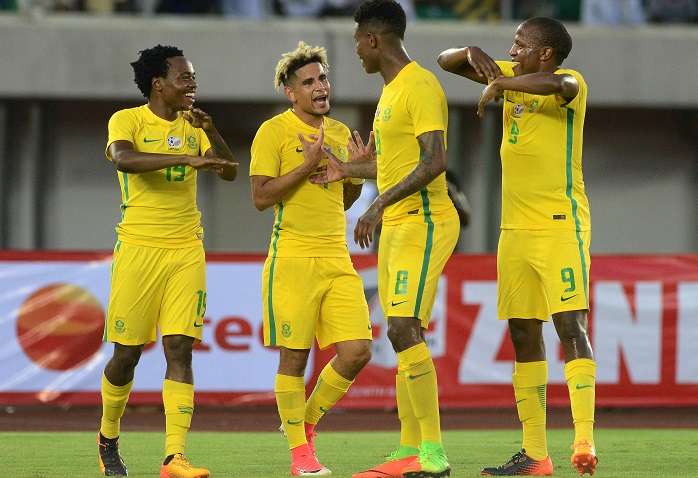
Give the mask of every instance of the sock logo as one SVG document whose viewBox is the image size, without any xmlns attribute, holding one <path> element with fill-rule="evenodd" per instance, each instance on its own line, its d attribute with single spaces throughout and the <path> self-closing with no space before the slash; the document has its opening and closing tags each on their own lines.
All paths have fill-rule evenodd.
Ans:
<svg viewBox="0 0 698 478">
<path fill-rule="evenodd" d="M 287 424 L 292 425 L 298 425 L 302 423 L 303 423 L 304 420 L 302 419 L 298 421 L 293 421 L 289 419 L 288 421 L 287 419 Z"/>
<path fill-rule="evenodd" d="M 177 406 L 178 410 L 183 414 L 188 414 L 193 415 L 194 407 L 192 406 Z"/>
<path fill-rule="evenodd" d="M 415 380 L 432 372 L 430 371 L 419 374 L 411 374 L 407 377 L 411 380 Z"/>
<path fill-rule="evenodd" d="M 586 388 L 590 388 L 594 386 L 592 385 L 583 385 L 577 384 L 576 387 L 577 390 L 580 390 Z"/>
</svg>

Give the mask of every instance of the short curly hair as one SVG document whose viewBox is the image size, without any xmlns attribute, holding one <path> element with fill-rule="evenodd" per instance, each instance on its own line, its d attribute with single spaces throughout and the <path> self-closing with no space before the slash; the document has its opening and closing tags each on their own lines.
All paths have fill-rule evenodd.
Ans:
<svg viewBox="0 0 698 478">
<path fill-rule="evenodd" d="M 532 28 L 535 30 L 534 35 L 541 44 L 541 46 L 551 46 L 553 49 L 556 60 L 560 66 L 568 56 L 572 48 L 572 39 L 562 22 L 550 17 L 534 17 L 525 21 L 523 24 Z"/>
<path fill-rule="evenodd" d="M 370 26 L 378 29 L 378 33 L 385 35 L 394 35 L 403 41 L 406 28 L 406 15 L 402 6 L 394 0 L 367 0 L 360 5 L 355 12 L 354 20 L 359 27 Z"/>
<path fill-rule="evenodd" d="M 130 63 L 134 71 L 134 81 L 145 98 L 148 99 L 152 91 L 152 79 L 157 77 L 161 78 L 165 78 L 170 67 L 167 61 L 168 58 L 184 56 L 182 50 L 172 46 L 164 46 L 159 44 L 152 48 L 140 51 L 138 60 Z"/>
<path fill-rule="evenodd" d="M 283 54 L 276 67 L 274 85 L 278 91 L 282 85 L 287 86 L 294 77 L 297 70 L 311 63 L 320 63 L 327 73 L 329 69 L 326 48 L 317 46 L 311 47 L 302 41 L 299 41 L 297 48 L 293 51 L 289 52 Z"/>
</svg>

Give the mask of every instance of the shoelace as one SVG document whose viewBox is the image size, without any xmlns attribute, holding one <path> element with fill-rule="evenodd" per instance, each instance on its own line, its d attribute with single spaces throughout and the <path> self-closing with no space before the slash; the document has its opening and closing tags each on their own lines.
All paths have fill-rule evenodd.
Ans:
<svg viewBox="0 0 698 478">
<path fill-rule="evenodd" d="M 296 468 L 300 470 L 307 471 L 311 471 L 309 472 L 320 470 L 322 467 L 319 462 L 314 455 L 301 455 L 299 463 L 295 464 Z"/>
<path fill-rule="evenodd" d="M 428 461 L 429 459 L 433 454 L 425 449 L 421 446 L 419 446 L 419 461 L 420 463 L 424 463 Z"/>
<path fill-rule="evenodd" d="M 190 469 L 191 465 L 190 464 L 182 454 L 175 454 L 174 458 L 170 461 L 170 464 L 174 463 L 172 462 L 177 462 L 177 465 L 182 468 L 186 470 Z"/>
<path fill-rule="evenodd" d="M 396 449 L 396 451 L 392 453 L 388 456 L 386 457 L 386 461 L 396 461 L 402 459 L 396 455 L 398 455 L 398 451 Z"/>
</svg>

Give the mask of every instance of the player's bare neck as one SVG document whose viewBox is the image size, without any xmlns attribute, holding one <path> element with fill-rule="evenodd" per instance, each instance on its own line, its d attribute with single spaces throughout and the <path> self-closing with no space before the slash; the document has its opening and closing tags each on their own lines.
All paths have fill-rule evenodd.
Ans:
<svg viewBox="0 0 698 478">
<path fill-rule="evenodd" d="M 383 78 L 386 85 L 388 84 L 412 61 L 403 48 L 398 49 L 400 50 L 395 50 L 385 55 L 380 67 L 380 73 Z"/>
<path fill-rule="evenodd" d="M 157 116 L 167 121 L 173 121 L 177 119 L 179 115 L 179 111 L 170 107 L 170 106 L 166 104 L 161 102 L 155 101 L 151 98 L 148 103 L 149 109 Z"/>
<path fill-rule="evenodd" d="M 324 115 L 313 115 L 306 112 L 299 108 L 292 108 L 291 110 L 301 121 L 310 126 L 319 129 L 323 123 L 324 119 Z"/>
</svg>

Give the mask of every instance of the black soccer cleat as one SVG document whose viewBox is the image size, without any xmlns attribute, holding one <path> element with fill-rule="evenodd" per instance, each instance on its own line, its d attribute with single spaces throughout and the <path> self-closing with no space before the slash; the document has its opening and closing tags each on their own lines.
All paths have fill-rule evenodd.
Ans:
<svg viewBox="0 0 698 478">
<path fill-rule="evenodd" d="M 128 471 L 119 451 L 118 438 L 110 439 L 105 438 L 99 431 L 98 435 L 99 455 L 99 463 L 102 474 L 106 476 L 128 476 Z"/>
<path fill-rule="evenodd" d="M 526 454 L 524 449 L 514 455 L 509 461 L 498 467 L 486 468 L 482 469 L 481 474 L 487 476 L 551 476 L 553 473 L 553 467 L 549 456 L 542 460 L 535 460 Z"/>
</svg>

